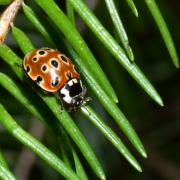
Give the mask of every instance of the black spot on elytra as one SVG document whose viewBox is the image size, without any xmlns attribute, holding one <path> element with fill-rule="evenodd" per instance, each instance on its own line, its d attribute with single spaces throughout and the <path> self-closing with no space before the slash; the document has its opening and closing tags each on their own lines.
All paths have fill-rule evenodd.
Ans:
<svg viewBox="0 0 180 180">
<path fill-rule="evenodd" d="M 42 50 L 38 52 L 40 56 L 41 55 L 44 55 L 45 53 L 46 52 Z"/>
<path fill-rule="evenodd" d="M 33 61 L 37 61 L 37 57 L 33 57 L 32 59 Z"/>
<path fill-rule="evenodd" d="M 45 64 L 42 68 L 42 71 L 46 71 L 47 67 Z"/>
<path fill-rule="evenodd" d="M 61 59 L 65 62 L 67 63 L 67 61 L 66 57 L 62 56 L 61 55 Z"/>
<path fill-rule="evenodd" d="M 66 73 L 66 76 L 68 79 L 72 79 L 72 77 L 71 73 Z"/>
<path fill-rule="evenodd" d="M 28 73 L 30 71 L 30 67 L 28 65 L 26 68 L 26 72 Z"/>
<path fill-rule="evenodd" d="M 57 60 L 51 60 L 51 65 L 55 67 L 56 69 L 58 67 L 58 63 Z"/>
<path fill-rule="evenodd" d="M 58 84 L 59 80 L 59 78 L 57 76 L 56 78 L 52 80 L 51 85 L 54 87 Z"/>
<path fill-rule="evenodd" d="M 40 76 L 38 76 L 36 80 L 37 85 L 38 84 L 42 81 L 42 77 Z"/>
</svg>

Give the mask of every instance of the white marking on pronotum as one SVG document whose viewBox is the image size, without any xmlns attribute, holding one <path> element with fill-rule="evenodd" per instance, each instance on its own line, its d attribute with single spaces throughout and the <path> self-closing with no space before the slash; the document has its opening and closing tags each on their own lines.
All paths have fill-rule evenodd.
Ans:
<svg viewBox="0 0 180 180">
<path fill-rule="evenodd" d="M 66 103 L 70 104 L 72 100 L 72 98 L 71 98 L 68 90 L 63 87 L 60 92 L 62 92 L 60 93 L 64 95 L 63 99 Z"/>
<path fill-rule="evenodd" d="M 75 82 L 75 84 L 78 83 L 77 79 L 73 78 L 75 79 L 71 79 L 68 83 L 69 86 L 72 86 Z"/>
<path fill-rule="evenodd" d="M 78 82 L 77 79 L 73 79 L 73 82 L 76 83 Z"/>
<path fill-rule="evenodd" d="M 73 80 L 70 80 L 68 83 L 69 86 L 72 86 L 73 84 Z"/>
</svg>

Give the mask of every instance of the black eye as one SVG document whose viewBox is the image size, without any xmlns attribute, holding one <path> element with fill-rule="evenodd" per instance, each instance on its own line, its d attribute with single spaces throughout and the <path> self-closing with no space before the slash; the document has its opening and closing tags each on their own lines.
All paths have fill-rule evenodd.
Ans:
<svg viewBox="0 0 180 180">
<path fill-rule="evenodd" d="M 30 67 L 28 65 L 26 68 L 26 72 L 28 73 L 30 71 Z"/>
<path fill-rule="evenodd" d="M 53 80 L 51 83 L 52 86 L 54 87 L 58 84 L 59 80 L 59 78 L 57 77 L 54 79 Z"/>
<path fill-rule="evenodd" d="M 52 67 L 53 65 L 56 69 L 58 67 L 58 63 L 57 60 L 51 60 Z"/>
<path fill-rule="evenodd" d="M 67 62 L 67 59 L 63 56 L 61 56 L 61 59 L 65 62 Z"/>
<path fill-rule="evenodd" d="M 41 55 L 44 55 L 45 53 L 46 52 L 42 50 L 38 52 L 40 56 Z"/>
<path fill-rule="evenodd" d="M 47 67 L 45 64 L 42 68 L 42 71 L 46 71 Z"/>
<path fill-rule="evenodd" d="M 32 61 L 33 59 L 33 61 L 37 61 L 37 57 L 33 57 Z"/>
<path fill-rule="evenodd" d="M 42 77 L 40 76 L 38 76 L 36 80 L 36 81 L 38 84 L 42 81 Z"/>
</svg>

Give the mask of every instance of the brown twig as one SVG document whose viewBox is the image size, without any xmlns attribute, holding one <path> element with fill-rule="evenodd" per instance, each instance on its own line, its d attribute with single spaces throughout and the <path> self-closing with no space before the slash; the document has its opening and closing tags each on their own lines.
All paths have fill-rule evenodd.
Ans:
<svg viewBox="0 0 180 180">
<path fill-rule="evenodd" d="M 24 0 L 16 0 L 12 1 L 12 3 L 8 5 L 8 6 L 1 15 L 0 20 L 0 44 L 3 43 L 9 31 L 10 27 L 10 26 L 13 22 L 15 18 L 17 13 L 20 8 L 23 1 Z"/>
</svg>

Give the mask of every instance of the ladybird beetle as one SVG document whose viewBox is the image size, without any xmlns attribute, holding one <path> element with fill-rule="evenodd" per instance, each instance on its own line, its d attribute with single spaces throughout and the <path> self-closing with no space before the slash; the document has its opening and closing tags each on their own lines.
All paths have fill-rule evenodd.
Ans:
<svg viewBox="0 0 180 180">
<path fill-rule="evenodd" d="M 75 110 L 77 110 L 83 104 L 88 101 L 89 101 L 89 98 L 85 97 L 86 93 L 86 88 L 82 83 L 81 78 L 80 80 L 80 75 L 77 71 L 75 66 L 72 62 L 66 55 L 55 49 L 47 48 L 40 48 L 27 53 L 26 55 L 23 62 L 23 66 L 26 74 L 34 81 L 35 81 L 38 86 L 46 92 L 51 92 L 56 94 L 60 99 L 62 103 L 62 106 L 67 105 L 70 111 Z"/>
</svg>

